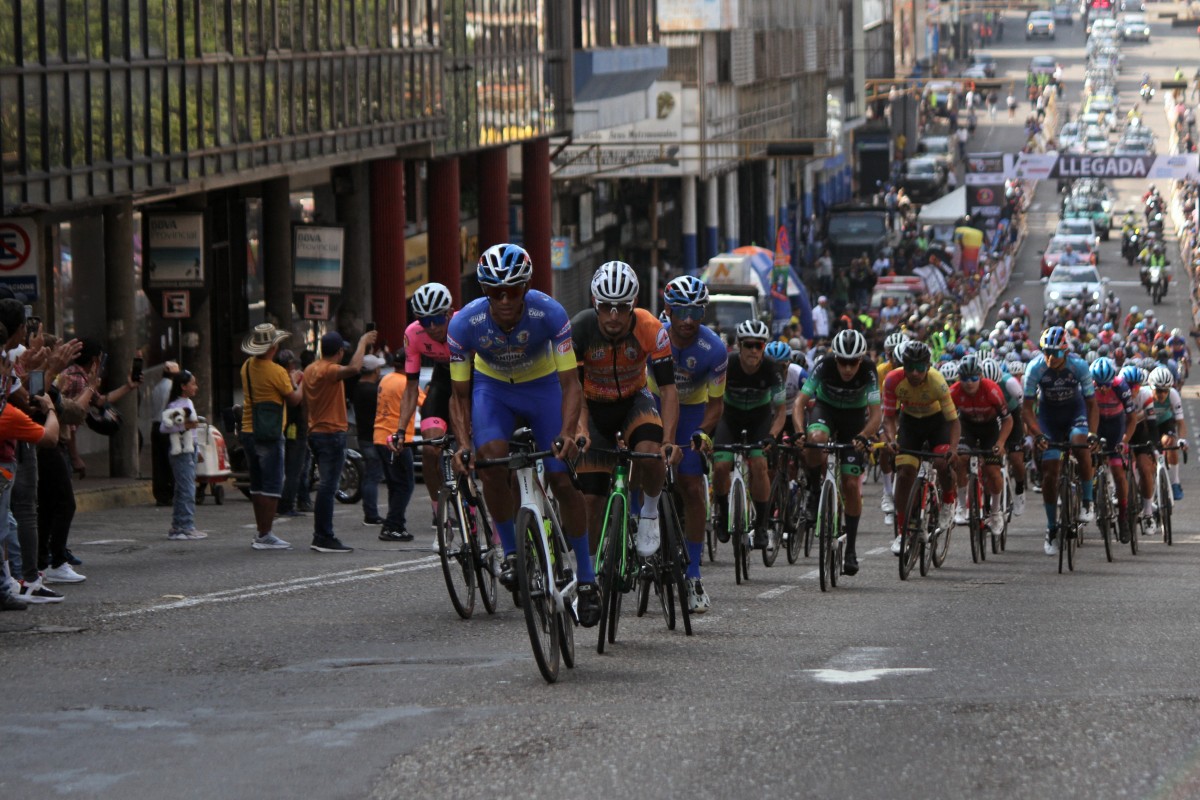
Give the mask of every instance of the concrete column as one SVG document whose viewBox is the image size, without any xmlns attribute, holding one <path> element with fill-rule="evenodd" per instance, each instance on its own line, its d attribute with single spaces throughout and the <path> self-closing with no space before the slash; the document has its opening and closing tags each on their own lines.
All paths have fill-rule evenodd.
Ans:
<svg viewBox="0 0 1200 800">
<path fill-rule="evenodd" d="M 103 387 L 105 391 L 118 387 L 129 375 L 136 346 L 136 320 L 133 254 L 133 211 L 131 199 L 124 199 L 104 209 L 105 303 L 107 317 L 106 350 L 109 357 Z M 118 432 L 109 438 L 109 463 L 110 477 L 137 477 L 137 394 L 130 393 L 114 404 L 125 421 Z"/>
<path fill-rule="evenodd" d="M 428 232 L 429 281 L 444 283 L 449 289 L 457 306 L 461 305 L 460 201 L 459 175 L 460 163 L 457 157 L 430 161 L 427 184 L 429 217 Z"/>
<path fill-rule="evenodd" d="M 736 170 L 732 170 L 725 175 L 725 186 L 726 200 L 724 208 L 725 216 L 725 232 L 726 238 L 725 247 L 728 252 L 740 246 L 739 215 L 738 174 Z"/>
<path fill-rule="evenodd" d="M 71 218 L 70 238 L 72 258 L 72 283 L 70 296 L 64 299 L 64 306 L 68 305 L 73 308 L 74 337 L 93 337 L 102 342 L 106 334 L 107 319 L 104 305 L 97 300 L 105 296 L 105 251 L 95 244 L 104 241 L 104 217 L 100 212 Z M 63 328 L 63 321 L 59 321 L 56 332 L 67 333 Z"/>
<path fill-rule="evenodd" d="M 289 179 L 285 176 L 263 182 L 261 186 L 263 239 L 261 251 L 261 261 L 263 273 L 265 309 L 267 318 L 280 328 L 297 332 L 292 315 L 293 285 L 290 195 Z"/>
<path fill-rule="evenodd" d="M 534 264 L 533 288 L 551 295 L 553 289 L 550 249 L 551 229 L 551 188 L 549 146 L 549 138 L 539 138 L 522 145 L 522 185 L 524 220 L 524 245 Z"/>
<path fill-rule="evenodd" d="M 339 331 L 354 344 L 362 334 L 371 312 L 371 216 L 369 172 L 367 163 L 358 163 L 340 168 L 337 173 L 343 180 L 334 185 L 338 220 L 345 230 L 343 282 L 337 318 Z"/>
<path fill-rule="evenodd" d="M 482 151 L 477 156 L 477 188 L 479 212 L 479 246 L 481 252 L 488 247 L 510 241 L 509 220 L 508 165 L 507 148 L 501 147 Z"/>
<path fill-rule="evenodd" d="M 707 257 L 711 258 L 720 253 L 719 235 L 720 215 L 720 201 L 719 180 L 718 176 L 712 176 L 707 179 L 706 196 L 706 229 Z"/>
<path fill-rule="evenodd" d="M 765 206 L 767 210 L 766 223 L 766 236 L 763 241 L 772 243 L 776 242 L 777 235 L 776 223 L 778 210 L 776 201 L 777 185 L 777 172 L 782 169 L 783 161 L 775 161 L 766 163 L 766 201 Z M 777 218 L 782 219 L 782 215 Z"/>
<path fill-rule="evenodd" d="M 682 258 L 683 262 L 681 266 L 682 272 L 688 274 L 696 274 L 698 270 L 697 239 L 697 202 L 696 191 L 697 177 L 692 175 L 682 175 L 681 180 L 681 212 Z"/>
<path fill-rule="evenodd" d="M 374 161 L 371 165 L 371 251 L 372 315 L 377 324 L 381 339 L 392 344 L 393 348 L 401 346 L 406 321 L 405 258 L 405 230 L 406 218 L 404 172 L 404 159 L 393 158 Z"/>
</svg>

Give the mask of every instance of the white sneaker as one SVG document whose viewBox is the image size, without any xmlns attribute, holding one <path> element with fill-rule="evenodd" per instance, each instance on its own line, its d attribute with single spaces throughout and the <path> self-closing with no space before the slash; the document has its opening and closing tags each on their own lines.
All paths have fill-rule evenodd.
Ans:
<svg viewBox="0 0 1200 800">
<path fill-rule="evenodd" d="M 939 525 L 943 531 L 947 531 L 951 530 L 957 517 L 954 507 L 948 506 L 943 506 L 940 511 L 939 520 Z"/>
<path fill-rule="evenodd" d="M 1003 528 L 1004 522 L 1004 518 L 1002 513 L 998 511 L 994 511 L 987 517 L 987 524 L 991 531 L 998 535 Z"/>
<path fill-rule="evenodd" d="M 956 502 L 954 510 L 954 525 L 966 525 L 969 521 L 969 513 L 966 507 Z"/>
<path fill-rule="evenodd" d="M 886 515 L 895 513 L 895 505 L 893 497 L 885 493 L 882 497 L 880 503 L 882 512 Z"/>
<path fill-rule="evenodd" d="M 1143 535 L 1149 536 L 1153 536 L 1157 535 L 1157 527 L 1155 519 L 1148 516 L 1143 518 L 1142 526 L 1143 530 Z"/>
<path fill-rule="evenodd" d="M 895 536 L 890 548 L 892 554 L 898 556 L 900 555 L 901 551 L 901 538 L 898 534 L 897 536 Z"/>
<path fill-rule="evenodd" d="M 279 550 L 292 549 L 292 546 L 287 542 L 274 535 L 273 532 L 269 532 L 262 536 L 256 536 L 252 543 L 252 548 L 258 550 Z"/>
<path fill-rule="evenodd" d="M 28 604 L 40 604 L 61 603 L 64 599 L 63 595 L 44 586 L 43 580 L 40 576 L 36 581 L 27 584 L 23 582 L 16 596 L 22 601 Z"/>
<path fill-rule="evenodd" d="M 80 574 L 74 571 L 69 563 L 65 562 L 57 567 L 52 567 L 46 570 L 42 576 L 42 580 L 46 583 L 55 584 L 80 583 L 86 581 L 86 576 Z"/>
<path fill-rule="evenodd" d="M 1095 519 L 1095 513 L 1094 504 L 1081 507 L 1080 516 L 1080 521 L 1086 523 L 1093 522 Z"/>
<path fill-rule="evenodd" d="M 1054 540 L 1047 538 L 1044 542 L 1044 553 L 1048 556 L 1053 556 L 1058 555 L 1058 548 L 1056 543 Z"/>
<path fill-rule="evenodd" d="M 657 517 L 651 518 L 641 517 L 638 524 L 637 539 L 636 543 L 639 556 L 646 559 L 658 551 L 660 542 L 659 521 Z"/>
<path fill-rule="evenodd" d="M 690 613 L 697 614 L 702 614 L 709 610 L 711 606 L 710 600 L 701 583 L 700 579 L 696 578 L 687 578 L 686 581 L 688 592 L 688 601 Z"/>
<path fill-rule="evenodd" d="M 1022 494 L 1016 494 L 1013 496 L 1012 509 L 1013 516 L 1022 516 L 1025 510 L 1025 496 L 1023 492 Z"/>
</svg>

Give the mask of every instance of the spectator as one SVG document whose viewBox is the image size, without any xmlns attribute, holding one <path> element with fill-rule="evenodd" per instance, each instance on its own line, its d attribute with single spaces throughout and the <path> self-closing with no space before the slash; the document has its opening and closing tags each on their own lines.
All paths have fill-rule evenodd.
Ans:
<svg viewBox="0 0 1200 800">
<path fill-rule="evenodd" d="M 828 248 L 824 248 L 816 262 L 818 283 L 821 292 L 827 294 L 832 292 L 833 284 L 833 265 L 831 256 Z"/>
<path fill-rule="evenodd" d="M 379 388 L 380 371 L 387 362 L 381 355 L 368 354 L 363 357 L 362 372 L 353 390 L 352 401 L 355 412 L 358 451 L 362 454 L 364 471 L 361 488 L 364 525 L 375 526 L 384 523 L 378 512 L 378 487 L 383 478 L 381 459 L 374 446 L 373 440 Z"/>
<path fill-rule="evenodd" d="M 832 314 L 828 306 L 828 298 L 823 295 L 818 298 L 818 305 L 812 309 L 812 316 L 815 340 L 828 340 L 830 337 L 830 331 L 832 323 Z"/>
<path fill-rule="evenodd" d="M 195 529 L 195 507 L 196 487 L 195 478 L 197 453 L 195 429 L 200 423 L 192 400 L 198 389 L 198 384 L 194 375 L 186 370 L 179 370 L 172 378 L 167 405 L 161 416 L 161 432 L 168 437 L 168 453 L 172 469 L 174 490 L 172 524 L 167 538 L 171 540 L 199 540 L 207 537 L 207 533 Z"/>
<path fill-rule="evenodd" d="M 332 331 L 322 336 L 320 343 L 320 358 L 304 371 L 304 398 L 308 405 L 310 446 L 317 461 L 320 481 L 317 491 L 314 514 L 314 534 L 310 549 L 324 553 L 349 553 L 353 550 L 338 539 L 333 530 L 334 501 L 346 455 L 346 433 L 348 429 L 344 380 L 357 374 L 361 368 L 367 347 L 374 344 L 378 332 L 370 330 L 362 336 L 349 363 L 343 367 L 341 360 L 348 345 L 338 332 Z"/>
<path fill-rule="evenodd" d="M 73 493 L 72 470 L 83 477 L 82 461 L 75 446 L 77 425 L 67 425 L 54 445 L 41 444 L 38 456 L 37 512 L 39 536 L 39 568 L 44 570 L 44 580 L 48 583 L 76 583 L 84 581 L 87 577 L 74 571 L 68 559 L 67 544 L 76 506 Z M 64 402 L 72 401 L 84 409 L 103 409 L 138 387 L 141 378 L 129 375 L 121 386 L 105 394 L 99 391 L 106 357 L 100 344 L 94 340 L 84 339 L 78 357 L 58 378 L 58 388 Z M 0 317 L 4 315 L 3 304 L 15 301 L 1 300 Z"/>
<path fill-rule="evenodd" d="M 174 378 L 181 370 L 177 362 L 167 360 L 163 366 L 162 376 L 151 392 L 150 409 L 151 431 L 152 479 L 152 490 L 158 507 L 171 505 L 174 494 L 173 472 L 169 452 L 169 443 L 167 435 L 161 432 L 161 416 L 167 405 Z"/>
<path fill-rule="evenodd" d="M 243 339 L 241 350 L 251 356 L 244 363 L 241 372 L 244 402 L 240 441 L 246 454 L 249 471 L 251 499 L 254 511 L 257 534 L 252 543 L 253 548 L 259 550 L 291 549 L 291 545 L 273 534 L 273 521 L 283 487 L 284 471 L 284 431 L 287 421 L 285 406 L 297 406 L 302 398 L 301 373 L 293 372 L 290 376 L 284 368 L 273 361 L 280 343 L 291 335 L 286 331 L 279 330 L 269 323 L 262 323 Z M 255 431 L 256 406 L 260 409 L 259 413 L 264 429 Z M 273 418 L 274 405 L 279 407 L 277 421 Z M 269 422 L 273 430 L 264 428 Z"/>
<path fill-rule="evenodd" d="M 311 465 L 307 434 L 307 409 L 302 401 L 291 410 L 284 436 L 285 447 L 284 456 L 284 484 L 276 512 L 277 516 L 295 517 L 311 510 L 309 479 L 309 471 Z M 293 351 L 289 349 L 282 349 L 277 354 L 274 360 L 290 374 L 308 365 L 297 359 Z"/>
<path fill-rule="evenodd" d="M 374 448 L 381 464 L 388 489 L 388 514 L 379 535 L 380 540 L 388 541 L 411 542 L 415 537 L 406 529 L 406 511 L 415 488 L 413 455 L 411 448 L 403 447 L 402 442 L 391 438 L 400 431 L 401 408 L 409 379 L 403 371 L 397 370 L 381 378 L 379 385 L 373 435 Z M 404 439 L 411 440 L 414 434 L 414 416 L 410 414 Z M 425 470 L 438 470 L 438 463 L 425 462 Z"/>
</svg>

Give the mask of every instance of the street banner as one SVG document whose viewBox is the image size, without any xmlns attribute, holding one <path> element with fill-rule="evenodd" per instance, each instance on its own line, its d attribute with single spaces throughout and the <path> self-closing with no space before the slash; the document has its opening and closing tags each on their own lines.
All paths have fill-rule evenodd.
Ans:
<svg viewBox="0 0 1200 800">
<path fill-rule="evenodd" d="M 967 213 L 973 217 L 981 217 L 993 220 L 1000 218 L 1005 200 L 1005 153 L 972 153 L 966 159 L 964 174 L 964 182 L 967 188 Z"/>
<path fill-rule="evenodd" d="M 295 225 L 294 230 L 293 250 L 294 288 L 295 292 L 307 292 L 340 294 L 343 278 L 344 229 L 339 227 L 326 227 L 303 225 Z"/>
<path fill-rule="evenodd" d="M 169 288 L 178 289 L 205 289 L 203 232 L 204 218 L 203 213 L 147 213 L 145 227 L 146 234 L 144 259 L 147 264 L 146 286 L 153 290 Z"/>
<path fill-rule="evenodd" d="M 1116 156 L 1052 152 L 1045 153 L 1021 153 L 1016 160 L 1011 177 L 1036 180 L 1043 179 L 1096 177 L 1105 178 L 1132 178 L 1154 180 L 1181 180 L 1200 176 L 1200 157 L 1196 154 L 1181 154 L 1150 156 Z"/>
</svg>

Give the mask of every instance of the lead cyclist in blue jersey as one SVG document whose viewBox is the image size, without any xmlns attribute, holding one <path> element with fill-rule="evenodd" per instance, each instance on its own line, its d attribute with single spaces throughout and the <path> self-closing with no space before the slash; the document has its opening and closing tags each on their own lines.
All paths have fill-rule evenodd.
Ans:
<svg viewBox="0 0 1200 800">
<path fill-rule="evenodd" d="M 1040 338 L 1041 353 L 1031 363 L 1025 374 L 1023 414 L 1027 430 L 1043 448 L 1047 440 L 1058 442 L 1070 441 L 1078 463 L 1082 498 L 1081 522 L 1091 522 L 1095 517 L 1093 506 L 1093 465 L 1087 447 L 1095 438 L 1099 417 L 1093 380 L 1086 360 L 1069 351 L 1066 330 L 1059 325 L 1045 329 Z M 1042 454 L 1043 498 L 1048 530 L 1044 550 L 1047 555 L 1057 555 L 1057 483 L 1059 475 L 1061 454 L 1056 448 L 1046 448 Z"/>
<path fill-rule="evenodd" d="M 574 439 L 582 404 L 582 388 L 578 378 L 569 317 L 561 305 L 546 294 L 529 288 L 534 268 L 527 252 L 517 245 L 505 244 L 492 246 L 481 255 L 476 272 L 485 296 L 469 303 L 452 318 L 448 331 L 452 393 L 450 409 L 451 427 L 460 443 L 470 442 L 483 460 L 507 456 L 510 437 L 520 421 L 532 429 L 538 450 L 555 449 L 555 458 L 545 459 L 546 474 L 558 501 L 569 546 L 575 551 L 578 568 L 578 617 L 585 628 L 598 624 L 601 604 L 590 554 L 582 494 L 570 483 L 563 460 L 575 457 L 577 449 Z M 514 499 L 506 469 L 480 469 L 486 504 L 495 522 L 505 556 L 500 579 L 509 590 L 516 588 L 514 557 L 516 546 Z M 455 455 L 455 470 L 465 474 L 468 449 L 465 445 Z"/>
</svg>

